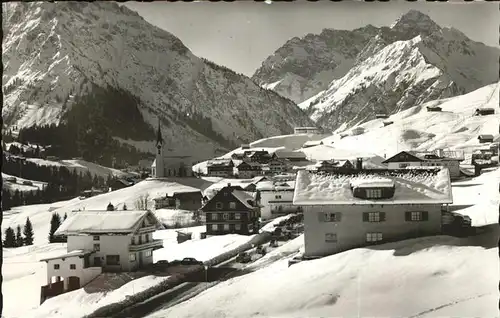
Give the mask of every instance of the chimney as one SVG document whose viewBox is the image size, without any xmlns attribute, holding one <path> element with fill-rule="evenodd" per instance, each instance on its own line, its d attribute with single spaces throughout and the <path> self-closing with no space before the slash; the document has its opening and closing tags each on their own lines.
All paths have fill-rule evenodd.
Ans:
<svg viewBox="0 0 500 318">
<path fill-rule="evenodd" d="M 356 170 L 357 170 L 361 171 L 363 168 L 363 158 L 357 158 L 356 163 Z"/>
</svg>

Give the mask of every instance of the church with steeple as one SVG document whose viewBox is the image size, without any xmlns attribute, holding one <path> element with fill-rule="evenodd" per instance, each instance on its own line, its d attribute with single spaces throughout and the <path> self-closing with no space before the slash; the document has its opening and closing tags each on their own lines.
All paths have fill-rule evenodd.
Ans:
<svg viewBox="0 0 500 318">
<path fill-rule="evenodd" d="M 156 157 L 151 167 L 151 176 L 155 178 L 182 177 L 193 177 L 193 174 L 191 160 L 191 156 L 173 155 L 165 155 L 165 141 L 162 136 L 161 131 L 160 120 L 158 126 L 156 141 L 155 145 Z"/>
</svg>

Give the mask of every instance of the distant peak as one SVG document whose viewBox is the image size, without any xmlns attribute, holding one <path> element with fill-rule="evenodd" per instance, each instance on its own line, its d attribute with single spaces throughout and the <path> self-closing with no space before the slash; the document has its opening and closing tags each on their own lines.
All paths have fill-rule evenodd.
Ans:
<svg viewBox="0 0 500 318">
<path fill-rule="evenodd" d="M 439 29 L 439 26 L 427 15 L 417 10 L 410 10 L 395 21 L 391 26 L 392 29 L 402 28 L 405 29 L 409 27 L 416 27 L 434 29 Z M 433 30 L 428 30 L 431 31 Z"/>
</svg>

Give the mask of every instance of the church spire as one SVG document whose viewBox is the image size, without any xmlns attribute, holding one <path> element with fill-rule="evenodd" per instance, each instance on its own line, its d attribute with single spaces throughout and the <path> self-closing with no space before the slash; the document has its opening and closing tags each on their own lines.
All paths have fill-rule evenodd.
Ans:
<svg viewBox="0 0 500 318">
<path fill-rule="evenodd" d="M 161 133 L 160 119 L 158 117 L 158 123 L 157 140 L 157 145 L 162 144 L 163 144 L 163 139 Z"/>
</svg>

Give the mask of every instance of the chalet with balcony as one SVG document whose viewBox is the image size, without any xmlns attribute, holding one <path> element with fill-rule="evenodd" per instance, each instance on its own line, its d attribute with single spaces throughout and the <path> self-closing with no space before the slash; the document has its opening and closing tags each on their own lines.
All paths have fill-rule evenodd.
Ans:
<svg viewBox="0 0 500 318">
<path fill-rule="evenodd" d="M 441 166 L 446 168 L 449 170 L 450 176 L 453 179 L 460 177 L 460 162 L 464 160 L 464 158 L 459 156 L 452 157 L 446 156 L 444 150 L 439 149 L 434 153 L 419 153 L 403 151 L 393 156 L 382 162 L 382 163 L 387 165 L 389 169 L 403 169 L 409 167 L 428 167 Z"/>
<path fill-rule="evenodd" d="M 270 174 L 273 175 L 281 174 L 287 171 L 288 169 L 288 165 L 286 161 L 287 160 L 279 159 L 272 159 L 272 160 L 268 162 L 269 170 Z"/>
<path fill-rule="evenodd" d="M 51 296 L 82 287 L 104 271 L 121 272 L 134 271 L 145 267 L 152 263 L 152 250 L 162 247 L 162 241 L 153 239 L 152 235 L 154 231 L 164 228 L 152 212 L 127 210 L 123 211 L 86 211 L 75 212 L 64 221 L 55 233 L 56 236 L 62 235 L 67 236 L 67 254 L 46 258 L 39 260 L 47 263 L 47 285 L 42 287 L 42 301 Z"/>
<path fill-rule="evenodd" d="M 262 169 L 261 164 L 257 163 L 258 162 L 246 161 L 239 161 L 241 162 L 236 162 L 235 167 L 235 175 L 237 175 L 239 179 L 240 178 L 246 179 L 253 178 L 257 176 L 262 175 Z"/>
<path fill-rule="evenodd" d="M 184 210 L 197 211 L 202 205 L 202 194 L 200 190 L 195 188 L 189 189 L 182 189 L 182 188 L 177 191 L 175 191 L 168 193 L 163 197 L 160 197 L 153 199 L 155 204 L 155 209 L 177 209 Z M 192 188 L 183 186 L 187 188 Z"/>
<path fill-rule="evenodd" d="M 208 176 L 223 177 L 229 177 L 233 176 L 234 164 L 232 160 L 230 159 L 217 159 L 215 160 L 210 160 L 207 164 L 207 172 Z"/>
<path fill-rule="evenodd" d="M 302 212 L 302 206 L 293 205 L 293 198 L 295 181 L 265 181 L 257 184 L 257 192 L 259 193 L 258 200 L 258 204 L 261 210 L 261 219 L 263 221 L 275 218 L 286 214 Z"/>
<path fill-rule="evenodd" d="M 447 205 L 452 203 L 451 183 L 448 169 L 438 168 L 416 168 L 411 170 L 403 169 L 365 170 L 323 175 L 306 171 L 299 171 L 294 192 L 293 204 L 304 207 L 304 224 L 305 256 L 320 257 L 358 247 L 421 236 L 441 234 L 442 214 L 447 211 Z"/>
<path fill-rule="evenodd" d="M 246 150 L 248 151 L 244 151 L 244 157 L 249 159 L 249 161 L 257 163 L 262 163 L 260 164 L 267 163 L 270 159 L 271 161 L 272 156 L 268 151 L 262 150 Z"/>
<path fill-rule="evenodd" d="M 256 202 L 257 197 L 250 193 L 236 189 L 229 184 L 216 193 L 201 209 L 206 218 L 206 227 L 207 235 L 221 235 L 233 233 L 246 235 L 258 233 L 259 227 L 259 223 L 260 209 Z"/>
</svg>

